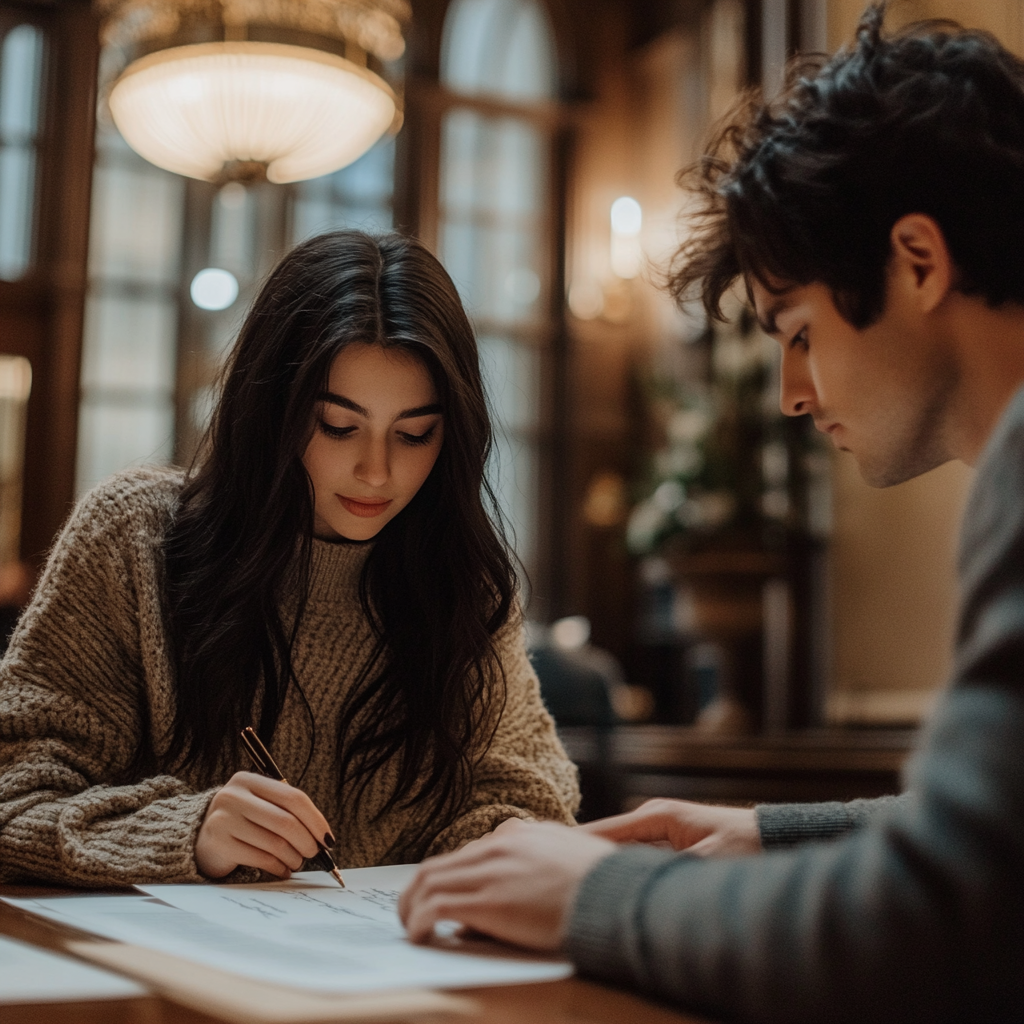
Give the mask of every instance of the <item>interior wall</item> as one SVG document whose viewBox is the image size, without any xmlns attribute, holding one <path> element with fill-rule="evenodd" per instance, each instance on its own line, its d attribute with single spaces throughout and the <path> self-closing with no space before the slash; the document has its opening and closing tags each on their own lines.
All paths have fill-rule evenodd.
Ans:
<svg viewBox="0 0 1024 1024">
<path fill-rule="evenodd" d="M 592 27 L 593 89 L 577 123 L 571 173 L 567 258 L 570 316 L 573 467 L 568 594 L 569 611 L 589 616 L 595 642 L 625 660 L 628 672 L 635 630 L 633 601 L 635 566 L 625 547 L 624 529 L 629 503 L 636 498 L 628 489 L 648 439 L 640 435 L 642 414 L 641 378 L 678 346 L 688 327 L 660 285 L 660 270 L 678 244 L 679 191 L 674 180 L 678 170 L 696 158 L 710 118 L 734 98 L 742 55 L 732 37 L 743 32 L 741 0 L 719 0 L 716 16 L 695 6 L 692 15 L 642 46 L 630 47 L 627 11 L 617 2 L 597 5 Z M 648 261 L 639 277 L 622 281 L 613 275 L 610 260 L 610 207 L 623 194 L 638 199 L 643 211 L 642 246 Z M 583 316 L 573 294 L 585 290 L 598 307 Z"/>
<path fill-rule="evenodd" d="M 839 452 L 834 459 L 834 533 L 831 552 L 832 658 L 827 714 L 831 720 L 847 722 L 896 722 L 920 720 L 949 673 L 957 600 L 955 557 L 960 518 L 973 473 L 960 463 L 952 463 L 906 484 L 882 491 L 868 487 L 861 479 L 851 456 Z M 1012 0 L 896 0 L 889 9 L 889 27 L 927 18 L 951 18 L 966 25 L 991 31 L 1007 46 L 1020 52 L 1023 7 Z M 828 14 L 829 47 L 834 50 L 850 39 L 865 5 L 863 0 L 830 0 Z"/>
</svg>

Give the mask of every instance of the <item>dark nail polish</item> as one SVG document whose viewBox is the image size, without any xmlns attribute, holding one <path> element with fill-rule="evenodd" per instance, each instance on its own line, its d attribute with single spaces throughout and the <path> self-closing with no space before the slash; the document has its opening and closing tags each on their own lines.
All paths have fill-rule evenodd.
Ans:
<svg viewBox="0 0 1024 1024">
<path fill-rule="evenodd" d="M 332 847 L 336 844 L 336 840 L 330 832 L 326 832 L 324 839 L 324 842 L 328 847 Z"/>
</svg>

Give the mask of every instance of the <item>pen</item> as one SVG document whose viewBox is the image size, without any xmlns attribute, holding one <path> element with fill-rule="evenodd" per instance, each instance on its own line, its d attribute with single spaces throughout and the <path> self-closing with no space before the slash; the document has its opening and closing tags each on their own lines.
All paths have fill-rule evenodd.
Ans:
<svg viewBox="0 0 1024 1024">
<path fill-rule="evenodd" d="M 278 767 L 252 727 L 245 727 L 240 734 L 246 751 L 257 772 L 288 785 L 288 781 Z M 335 878 L 341 887 L 346 888 L 342 876 L 326 846 L 316 839 L 320 851 L 312 859 L 319 869 L 329 873 Z"/>
</svg>

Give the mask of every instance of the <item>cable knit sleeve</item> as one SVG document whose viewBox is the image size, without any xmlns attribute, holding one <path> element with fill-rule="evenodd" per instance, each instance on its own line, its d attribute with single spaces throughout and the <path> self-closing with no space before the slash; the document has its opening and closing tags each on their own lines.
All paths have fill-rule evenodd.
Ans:
<svg viewBox="0 0 1024 1024">
<path fill-rule="evenodd" d="M 554 721 L 543 704 L 537 678 L 526 653 L 521 618 L 518 614 L 500 635 L 498 648 L 506 679 L 507 695 L 504 711 L 490 747 L 477 767 L 470 802 L 465 812 L 437 836 L 427 852 L 432 855 L 452 850 L 487 833 L 508 818 L 551 820 L 573 824 L 580 797 L 576 767 L 569 759 L 555 731 Z"/>
<path fill-rule="evenodd" d="M 79 504 L 57 540 L 36 591 L 17 628 L 0 667 L 0 883 L 26 879 L 96 887 L 141 882 L 201 881 L 194 862 L 194 841 L 213 790 L 198 792 L 176 777 L 160 775 L 126 785 L 118 783 L 144 735 L 159 751 L 173 715 L 171 676 L 159 596 L 159 546 L 180 480 L 170 474 L 145 469 L 117 477 L 88 494 Z"/>
</svg>

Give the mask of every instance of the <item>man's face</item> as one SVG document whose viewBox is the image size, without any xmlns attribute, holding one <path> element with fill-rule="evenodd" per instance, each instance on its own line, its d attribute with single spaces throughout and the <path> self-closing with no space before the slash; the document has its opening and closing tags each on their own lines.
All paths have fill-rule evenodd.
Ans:
<svg viewBox="0 0 1024 1024">
<path fill-rule="evenodd" d="M 949 412 L 958 379 L 950 352 L 914 303 L 904 299 L 905 290 L 890 288 L 882 317 L 862 331 L 853 327 L 838 313 L 829 288 L 819 283 L 791 287 L 776 295 L 755 280 L 751 289 L 759 322 L 782 347 L 780 406 L 785 415 L 811 414 L 818 429 L 828 434 L 837 448 L 853 453 L 865 481 L 876 488 L 890 486 L 922 474 L 952 458 L 946 438 Z"/>
</svg>

